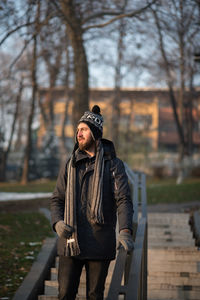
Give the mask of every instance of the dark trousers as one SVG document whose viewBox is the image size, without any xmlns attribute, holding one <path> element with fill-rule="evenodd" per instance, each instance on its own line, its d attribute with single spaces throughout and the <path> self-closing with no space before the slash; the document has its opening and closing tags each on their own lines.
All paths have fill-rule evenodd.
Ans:
<svg viewBox="0 0 200 300">
<path fill-rule="evenodd" d="M 110 260 L 83 260 L 70 257 L 60 256 L 59 261 L 58 277 L 59 289 L 59 300 L 75 300 L 79 285 L 80 281 L 80 278 L 83 266 L 85 266 L 86 274 L 86 294 L 87 300 L 103 300 L 104 296 L 105 281 L 108 271 Z"/>
</svg>

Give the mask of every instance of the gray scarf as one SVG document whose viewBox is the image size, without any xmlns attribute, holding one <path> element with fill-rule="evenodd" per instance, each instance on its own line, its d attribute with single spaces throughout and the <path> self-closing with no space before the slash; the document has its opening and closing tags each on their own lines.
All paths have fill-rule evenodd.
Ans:
<svg viewBox="0 0 200 300">
<path fill-rule="evenodd" d="M 77 231 L 76 208 L 76 169 L 73 165 L 73 159 L 74 159 L 73 155 L 69 161 L 67 176 L 67 181 L 65 199 L 65 210 L 64 219 L 65 223 L 71 226 L 74 230 L 70 239 L 67 240 L 66 249 L 66 256 L 76 256 L 80 254 L 80 249 L 78 244 Z M 103 224 L 104 222 L 103 211 L 102 207 L 103 185 L 104 160 L 103 158 L 104 152 L 102 144 L 99 139 L 96 143 L 96 156 L 94 169 L 92 189 L 91 218 L 91 223 L 96 223 Z"/>
</svg>

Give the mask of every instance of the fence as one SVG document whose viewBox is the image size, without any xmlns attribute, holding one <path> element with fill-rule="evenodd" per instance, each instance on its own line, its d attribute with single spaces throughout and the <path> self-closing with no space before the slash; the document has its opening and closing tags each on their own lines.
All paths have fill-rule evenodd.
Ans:
<svg viewBox="0 0 200 300">
<path fill-rule="evenodd" d="M 109 289 L 107 299 L 108 300 L 124 299 L 129 300 L 147 300 L 147 232 L 148 228 L 147 217 L 146 186 L 146 177 L 144 173 L 136 172 L 132 171 L 127 164 L 124 164 L 132 189 L 132 195 L 134 211 L 133 220 L 133 238 L 135 242 L 134 249 L 132 253 L 127 253 L 122 247 L 118 253 Z"/>
</svg>

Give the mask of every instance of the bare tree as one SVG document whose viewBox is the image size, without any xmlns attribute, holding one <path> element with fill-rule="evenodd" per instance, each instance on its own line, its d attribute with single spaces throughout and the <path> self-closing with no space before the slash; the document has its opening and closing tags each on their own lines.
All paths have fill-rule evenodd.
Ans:
<svg viewBox="0 0 200 300">
<path fill-rule="evenodd" d="M 68 146 L 67 148 L 66 141 L 66 136 L 65 129 L 67 121 L 69 118 L 68 107 L 69 109 L 70 91 L 69 93 L 70 85 L 70 76 L 72 72 L 71 67 L 72 64 L 70 56 L 70 46 L 68 41 L 67 40 L 65 52 L 66 56 L 66 60 L 67 64 L 65 70 L 64 85 L 65 83 L 65 92 L 66 98 L 65 103 L 65 107 L 64 111 L 62 115 L 61 122 L 61 134 L 59 146 L 60 150 L 61 158 L 61 163 L 69 156 L 70 150 Z"/>
<path fill-rule="evenodd" d="M 31 104 L 30 111 L 28 119 L 27 134 L 27 139 L 26 143 L 24 160 L 23 171 L 21 181 L 22 184 L 26 184 L 29 179 L 30 158 L 31 157 L 32 147 L 32 126 L 34 115 L 36 101 L 37 83 L 37 79 L 36 75 L 37 69 L 37 44 L 38 34 L 40 29 L 39 25 L 40 15 L 40 1 L 37 2 L 37 7 L 35 19 L 35 29 L 33 37 L 33 48 L 31 70 L 31 77 L 32 89 Z"/>
<path fill-rule="evenodd" d="M 63 29 L 61 32 L 60 27 L 63 25 L 57 20 L 52 20 L 51 24 L 41 29 L 40 36 L 40 60 L 44 61 L 46 68 L 48 76 L 48 91 L 45 97 L 45 104 L 39 97 L 39 104 L 41 112 L 43 119 L 43 124 L 46 130 L 46 135 L 47 139 L 46 140 L 45 147 L 51 148 L 51 146 L 55 137 L 54 126 L 55 128 L 55 113 L 54 109 L 55 103 L 53 92 L 56 85 L 62 64 L 62 58 L 64 51 L 66 47 L 65 43 L 66 43 L 65 33 L 63 33 Z"/>
<path fill-rule="evenodd" d="M 123 19 L 119 20 L 119 34 L 117 46 L 117 58 L 115 68 L 115 80 L 114 95 L 111 102 L 112 111 L 111 115 L 111 119 L 110 134 L 113 141 L 115 145 L 116 149 L 118 149 L 119 143 L 119 138 L 120 108 L 121 96 L 120 92 L 122 77 L 122 73 L 121 69 L 124 62 L 123 58 L 124 46 L 124 37 L 126 30 L 125 21 L 126 20 Z M 122 9 L 124 10 L 127 4 L 127 1 L 125 1 L 123 6 Z"/>
<path fill-rule="evenodd" d="M 197 7 L 194 1 L 192 4 L 186 0 L 177 0 L 175 1 L 171 1 L 163 6 L 159 6 L 159 4 L 151 8 L 152 10 L 158 35 L 159 46 L 161 55 L 162 55 L 163 65 L 166 75 L 166 81 L 169 91 L 169 97 L 173 111 L 180 143 L 179 158 L 179 176 L 176 182 L 181 182 L 184 177 L 185 172 L 184 163 L 184 157 L 192 153 L 190 152 L 188 147 L 192 139 L 191 113 L 192 114 L 191 104 L 186 96 L 186 85 L 190 80 L 187 79 L 188 72 L 186 67 L 188 59 L 186 54 L 188 45 L 192 45 L 189 42 L 192 35 L 196 40 L 198 37 L 198 32 L 195 26 L 195 20 Z M 178 83 L 179 87 L 179 92 L 178 99 L 175 95 L 174 89 L 175 83 Z M 189 114 L 189 122 L 185 122 Z M 187 139 L 186 130 L 189 134 Z M 175 80 L 174 76 L 176 76 L 176 82 Z M 190 56 L 189 59 L 193 59 Z M 190 107 L 190 109 L 186 108 Z"/>
<path fill-rule="evenodd" d="M 7 145 L 6 149 L 4 149 L 3 153 L 3 157 L 2 162 L 0 165 L 0 181 L 6 181 L 6 170 L 8 157 L 10 152 L 13 140 L 13 137 L 16 125 L 16 122 L 19 115 L 19 109 L 21 101 L 22 92 L 23 88 L 23 78 L 22 78 L 19 84 L 18 92 L 15 101 L 15 106 L 13 118 L 11 128 L 10 134 Z"/>
<path fill-rule="evenodd" d="M 73 123 L 75 127 L 82 114 L 88 109 L 89 94 L 88 83 L 88 63 L 87 56 L 84 44 L 84 34 L 90 29 L 104 27 L 120 19 L 128 17 L 129 19 L 139 15 L 152 5 L 155 1 L 150 2 L 143 6 L 138 8 L 126 7 L 127 10 L 118 10 L 115 1 L 108 2 L 108 3 L 96 1 L 92 2 L 88 1 L 82 2 L 84 3 L 68 0 L 54 0 L 54 5 L 60 13 L 65 23 L 66 23 L 68 35 L 72 45 L 74 54 L 74 62 L 75 84 L 74 88 L 75 92 L 74 96 L 73 117 Z M 110 6 L 115 7 L 110 10 Z M 101 22 L 102 18 L 105 22 Z"/>
<path fill-rule="evenodd" d="M 140 15 L 156 1 L 139 3 L 132 3 L 129 5 L 125 5 L 123 9 L 119 5 L 120 1 L 111 0 L 107 2 L 91 1 L 86 1 L 82 2 L 73 0 L 53 0 L 52 2 L 30 1 L 21 0 L 17 6 L 14 0 L 2 4 L 3 11 L 0 12 L 3 17 L 0 24 L 3 24 L 3 29 L 0 34 L 0 46 L 4 43 L 11 37 L 15 35 L 25 42 L 21 50 L 14 59 L 10 66 L 11 71 L 13 67 L 27 49 L 33 47 L 31 72 L 32 92 L 30 113 L 28 117 L 27 140 L 25 153 L 24 166 L 22 181 L 24 183 L 28 180 L 29 164 L 32 150 L 31 131 L 36 102 L 37 82 L 39 77 L 37 73 L 38 45 L 39 34 L 42 28 L 47 28 L 50 20 L 52 23 L 56 18 L 60 18 L 60 23 L 64 25 L 73 51 L 74 79 L 74 90 L 73 125 L 76 126 L 78 120 L 84 111 L 88 109 L 89 93 L 88 76 L 88 60 L 85 43 L 88 31 L 95 31 L 99 28 L 103 28 L 117 21 L 126 18 L 132 19 Z M 58 69 L 55 69 L 55 64 L 49 63 L 50 61 L 46 58 L 46 66 L 47 64 L 51 75 L 51 80 L 50 87 L 55 86 L 57 76 L 59 73 L 59 62 L 61 57 L 58 49 L 55 53 L 57 56 Z M 50 99 L 49 104 L 51 116 L 50 125 L 53 131 L 54 108 L 52 99 Z M 45 121 L 47 124 L 49 120 L 42 106 L 41 111 Z M 44 41 L 48 38 L 44 36 Z M 22 14 L 19 12 L 21 7 Z M 68 103 L 66 103 L 66 112 Z M 37 13 L 35 8 L 37 5 Z M 49 55 L 46 50 L 47 57 Z"/>
</svg>

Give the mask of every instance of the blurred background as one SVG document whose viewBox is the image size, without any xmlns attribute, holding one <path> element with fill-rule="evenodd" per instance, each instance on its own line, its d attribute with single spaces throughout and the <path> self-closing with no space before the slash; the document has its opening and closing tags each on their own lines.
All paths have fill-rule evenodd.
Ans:
<svg viewBox="0 0 200 300">
<path fill-rule="evenodd" d="M 200 177 L 200 4 L 199 0 L 140 1 L 116 0 L 98 1 L 92 0 L 78 1 L 56 0 L 50 1 L 28 0 L 0 1 L 0 168 L 0 182 L 18 181 L 25 184 L 29 181 L 43 179 L 56 179 L 61 163 L 70 155 L 74 144 L 74 134 L 77 122 L 84 112 L 96 103 L 100 106 L 104 120 L 104 137 L 113 140 L 119 157 L 128 163 L 133 170 L 144 171 L 151 178 L 176 178 L 176 182 L 181 183 L 186 177 Z"/>
<path fill-rule="evenodd" d="M 41 248 L 44 238 L 52 235 L 52 230 L 44 212 L 49 206 L 49 198 L 53 190 L 60 166 L 70 155 L 74 145 L 77 122 L 83 114 L 95 104 L 99 105 L 104 119 L 104 137 L 113 140 L 118 155 L 132 170 L 145 172 L 147 176 L 147 202 L 149 211 L 186 212 L 192 213 L 195 209 L 199 209 L 200 187 L 200 0 L 50 0 L 0 0 L 0 212 L 0 299 L 11 299 L 22 282 Z M 184 259 L 181 253 L 179 256 L 181 267 Z M 193 287 L 185 285 L 185 287 L 193 292 Z M 186 243 L 189 238 L 184 236 Z M 192 262 L 190 253 L 189 264 Z"/>
</svg>

